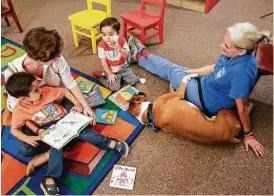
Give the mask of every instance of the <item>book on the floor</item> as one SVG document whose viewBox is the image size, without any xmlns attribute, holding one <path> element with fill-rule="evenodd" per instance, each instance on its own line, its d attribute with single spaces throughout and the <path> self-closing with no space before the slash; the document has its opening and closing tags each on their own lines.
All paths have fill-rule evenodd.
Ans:
<svg viewBox="0 0 274 196">
<path fill-rule="evenodd" d="M 77 83 L 77 84 L 82 92 L 86 94 L 86 93 L 90 93 L 93 88 L 95 84 L 94 82 L 90 81 L 85 82 L 81 81 L 80 81 L 78 82 Z"/>
<path fill-rule="evenodd" d="M 65 146 L 68 143 L 74 138 L 78 136 L 81 131 L 90 123 L 92 119 L 90 117 L 80 113 L 74 112 L 70 112 L 64 117 L 55 124 L 49 127 L 43 134 L 44 135 L 42 139 L 42 141 L 53 147 L 58 150 Z"/>
<path fill-rule="evenodd" d="M 124 189 L 133 190 L 134 182 L 136 173 L 136 169 L 135 167 L 131 167 L 118 165 L 114 165 L 114 166 L 110 182 L 110 187 L 119 188 Z"/>
<path fill-rule="evenodd" d="M 118 111 L 117 110 L 101 109 L 97 109 L 95 112 L 96 117 L 96 121 L 97 123 L 108 124 L 114 125 L 118 114 Z"/>
<path fill-rule="evenodd" d="M 123 110 L 125 111 L 127 110 L 129 106 L 129 102 L 133 95 L 140 91 L 130 85 L 128 85 L 124 87 L 110 96 L 108 99 L 110 100 L 119 107 Z"/>
<path fill-rule="evenodd" d="M 97 106 L 105 103 L 104 97 L 103 96 L 100 90 L 98 85 L 95 85 L 95 86 L 91 92 L 87 94 L 84 95 L 87 101 L 87 102 L 91 108 L 92 107 Z"/>
</svg>

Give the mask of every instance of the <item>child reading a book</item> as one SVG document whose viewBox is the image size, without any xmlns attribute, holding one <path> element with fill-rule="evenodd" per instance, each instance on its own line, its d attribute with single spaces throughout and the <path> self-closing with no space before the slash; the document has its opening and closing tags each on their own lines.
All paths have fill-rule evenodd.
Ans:
<svg viewBox="0 0 274 196">
<path fill-rule="evenodd" d="M 121 87 L 122 80 L 126 84 L 135 85 L 139 80 L 139 79 L 134 72 L 130 67 L 129 63 L 127 61 L 129 54 L 129 48 L 126 39 L 122 37 L 119 37 L 120 24 L 117 19 L 112 17 L 107 17 L 109 18 L 104 19 L 100 25 L 100 30 L 102 34 L 102 38 L 103 40 L 99 43 L 98 48 L 98 55 L 100 59 L 105 72 L 102 73 L 97 71 L 92 74 L 97 77 L 104 86 L 112 91 L 118 91 Z"/>
<path fill-rule="evenodd" d="M 19 149 L 24 156 L 32 156 L 40 153 L 40 155 L 35 157 L 34 159 L 28 167 L 28 170 L 33 169 L 43 164 L 48 160 L 48 167 L 44 179 L 41 183 L 41 188 L 46 195 L 56 195 L 60 193 L 55 181 L 61 177 L 63 166 L 63 149 L 57 150 L 40 141 L 42 139 L 44 131 L 67 113 L 67 111 L 71 111 L 81 112 L 81 108 L 78 101 L 75 98 L 67 89 L 60 87 L 48 87 L 46 86 L 39 88 L 37 79 L 31 74 L 23 72 L 18 72 L 9 77 L 6 83 L 6 89 L 9 94 L 19 99 L 18 103 L 15 106 L 13 112 L 11 126 L 11 133 L 19 139 Z M 127 156 L 129 149 L 127 144 L 115 138 L 108 138 L 94 131 L 89 127 L 85 127 L 76 139 L 88 142 L 101 149 L 111 148 L 120 153 L 123 157 Z M 36 131 L 32 132 L 25 125 L 26 120 L 31 120 L 38 124 Z"/>
</svg>

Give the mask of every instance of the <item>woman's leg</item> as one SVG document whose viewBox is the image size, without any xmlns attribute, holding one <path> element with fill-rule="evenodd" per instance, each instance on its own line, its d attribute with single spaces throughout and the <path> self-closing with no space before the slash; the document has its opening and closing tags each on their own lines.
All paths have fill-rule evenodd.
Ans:
<svg viewBox="0 0 274 196">
<path fill-rule="evenodd" d="M 187 74 L 187 73 L 183 71 L 190 68 L 184 66 L 180 66 L 168 60 L 156 55 L 151 54 L 146 58 L 142 56 L 139 60 L 138 62 L 139 66 L 152 73 L 162 78 L 163 79 L 170 81 L 170 82 L 175 90 L 179 87 L 184 76 L 188 75 Z"/>
<path fill-rule="evenodd" d="M 202 105 L 200 99 L 200 97 L 198 89 L 198 81 L 195 79 L 191 79 L 187 84 L 186 92 L 185 96 L 185 100 L 186 100 L 192 103 L 198 107 L 202 112 L 203 110 Z"/>
</svg>

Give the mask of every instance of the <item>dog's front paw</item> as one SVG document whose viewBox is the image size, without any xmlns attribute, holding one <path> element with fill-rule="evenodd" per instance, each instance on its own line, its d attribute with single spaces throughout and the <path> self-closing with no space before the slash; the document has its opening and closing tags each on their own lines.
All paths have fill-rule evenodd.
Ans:
<svg viewBox="0 0 274 196">
<path fill-rule="evenodd" d="M 198 77 L 198 75 L 196 72 L 195 74 L 191 74 L 187 75 L 183 78 L 183 81 L 186 85 L 190 79 Z"/>
</svg>

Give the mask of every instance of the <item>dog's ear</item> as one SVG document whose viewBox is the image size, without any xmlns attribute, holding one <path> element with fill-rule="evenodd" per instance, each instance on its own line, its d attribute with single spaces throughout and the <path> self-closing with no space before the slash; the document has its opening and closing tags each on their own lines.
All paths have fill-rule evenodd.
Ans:
<svg viewBox="0 0 274 196">
<path fill-rule="evenodd" d="M 146 94 L 142 92 L 138 92 L 137 94 L 133 95 L 133 96 L 129 102 L 131 104 L 137 104 L 147 100 L 146 98 Z"/>
<path fill-rule="evenodd" d="M 139 104 L 147 100 L 146 98 L 146 94 L 142 92 L 139 92 L 134 95 L 133 96 L 130 100 L 129 103 L 129 107 L 127 111 L 131 113 L 135 113 L 136 109 L 136 106 L 137 108 Z"/>
</svg>

